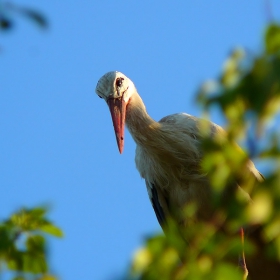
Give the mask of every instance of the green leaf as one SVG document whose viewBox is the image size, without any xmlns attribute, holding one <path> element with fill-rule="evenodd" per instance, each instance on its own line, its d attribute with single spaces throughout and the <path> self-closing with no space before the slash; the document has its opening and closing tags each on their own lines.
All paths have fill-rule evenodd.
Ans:
<svg viewBox="0 0 280 280">
<path fill-rule="evenodd" d="M 13 243 L 10 237 L 9 231 L 7 227 L 4 226 L 0 226 L 0 254 L 7 253 L 9 249 L 13 246 Z"/>
<path fill-rule="evenodd" d="M 231 280 L 235 280 L 242 279 L 243 274 L 241 268 L 237 269 L 235 265 L 227 264 L 224 263 L 224 264 L 218 266 L 215 275 L 216 273 L 215 278 L 217 280 L 225 280 L 223 279 Z"/>
<path fill-rule="evenodd" d="M 45 252 L 45 238 L 40 235 L 32 235 L 34 236 L 29 236 L 26 241 L 26 244 L 27 250 L 36 254 L 40 254 Z"/>
<path fill-rule="evenodd" d="M 280 26 L 277 24 L 272 24 L 266 29 L 265 36 L 265 45 L 266 53 L 269 54 L 275 54 L 280 51 Z"/>
<path fill-rule="evenodd" d="M 44 232 L 57 237 L 63 237 L 63 231 L 59 228 L 50 223 L 48 223 L 43 225 L 40 227 L 40 231 L 41 230 Z"/>
<path fill-rule="evenodd" d="M 44 217 L 47 211 L 45 208 L 38 207 L 36 208 L 30 209 L 26 209 L 25 212 L 32 217 L 35 218 L 39 219 Z"/>
<path fill-rule="evenodd" d="M 48 267 L 45 256 L 40 254 L 25 253 L 23 257 L 23 264 L 24 262 L 23 271 L 26 272 L 30 272 L 35 274 L 40 273 L 46 273 L 48 269 Z"/>
</svg>

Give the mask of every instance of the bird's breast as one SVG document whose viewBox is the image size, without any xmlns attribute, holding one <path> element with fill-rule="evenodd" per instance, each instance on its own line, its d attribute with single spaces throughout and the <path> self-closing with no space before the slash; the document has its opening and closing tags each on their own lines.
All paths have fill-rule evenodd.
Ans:
<svg viewBox="0 0 280 280">
<path fill-rule="evenodd" d="M 167 164 L 151 154 L 141 146 L 137 146 L 136 153 L 136 165 L 141 177 L 157 186 L 165 198 L 171 214 L 181 223 L 186 223 L 185 218 L 183 215 L 185 207 L 196 207 L 197 209 L 195 216 L 199 219 L 207 219 L 210 213 L 211 189 L 207 180 L 204 176 L 199 177 L 195 180 L 190 176 L 186 175 L 192 170 L 185 170 L 185 166 L 179 166 L 174 163 Z"/>
</svg>

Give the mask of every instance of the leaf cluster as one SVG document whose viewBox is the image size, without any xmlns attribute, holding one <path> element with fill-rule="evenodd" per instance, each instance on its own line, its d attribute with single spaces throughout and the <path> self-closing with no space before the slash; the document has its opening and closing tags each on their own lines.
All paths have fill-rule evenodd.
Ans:
<svg viewBox="0 0 280 280">
<path fill-rule="evenodd" d="M 47 248 L 46 235 L 51 235 L 57 237 L 62 237 L 63 235 L 61 230 L 46 218 L 46 209 L 37 207 L 39 208 L 25 208 L 11 215 L 10 218 L 0 223 L 0 272 L 8 269 L 9 270 L 14 272 L 14 280 L 26 279 L 51 280 L 56 278 L 48 273 L 49 269 L 47 259 Z"/>
</svg>

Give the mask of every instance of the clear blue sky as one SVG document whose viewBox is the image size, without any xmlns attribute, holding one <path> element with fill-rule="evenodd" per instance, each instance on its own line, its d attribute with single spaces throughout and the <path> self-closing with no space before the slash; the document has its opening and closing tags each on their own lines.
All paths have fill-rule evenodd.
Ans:
<svg viewBox="0 0 280 280">
<path fill-rule="evenodd" d="M 140 177 L 134 165 L 135 145 L 127 130 L 124 153 L 120 155 L 117 148 L 109 111 L 105 103 L 95 95 L 94 90 L 98 79 L 106 72 L 113 70 L 121 71 L 133 80 L 147 107 L 149 113 L 156 120 L 171 113 L 186 112 L 199 116 L 199 110 L 194 101 L 195 92 L 201 82 L 217 76 L 224 60 L 235 46 L 244 46 L 255 52 L 261 51 L 261 38 L 267 19 L 264 0 L 162 1 L 76 1 L 22 0 L 15 3 L 36 8 L 45 14 L 50 24 L 49 29 L 42 32 L 30 22 L 20 17 L 16 17 L 16 26 L 12 32 L 0 34 L 1 60 L 0 85 L 1 94 L 0 109 L 0 173 L 1 196 L 0 219 L 4 218 L 12 212 L 22 206 L 48 205 L 51 209 L 50 218 L 65 231 L 65 238 L 61 240 L 51 240 L 50 247 L 51 268 L 60 278 L 69 280 L 84 279 L 110 280 L 124 272 L 134 251 L 142 244 L 145 236 L 161 231 L 147 196 L 144 182 Z M 273 0 L 272 5 L 274 17 L 280 19 L 280 1 Z M 222 124 L 217 116 L 215 122 Z"/>
</svg>

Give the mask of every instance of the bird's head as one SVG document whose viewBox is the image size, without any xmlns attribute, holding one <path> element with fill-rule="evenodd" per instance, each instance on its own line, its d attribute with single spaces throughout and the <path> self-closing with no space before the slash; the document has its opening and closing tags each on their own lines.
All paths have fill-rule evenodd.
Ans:
<svg viewBox="0 0 280 280">
<path fill-rule="evenodd" d="M 125 123 L 126 107 L 128 103 L 130 98 L 135 91 L 135 87 L 132 81 L 120 72 L 115 71 L 111 71 L 102 76 L 99 80 L 96 87 L 96 92 L 99 97 L 104 99 L 108 105 L 111 113 L 114 128 L 117 142 L 120 153 L 122 153 L 124 145 L 124 131 Z"/>
</svg>

